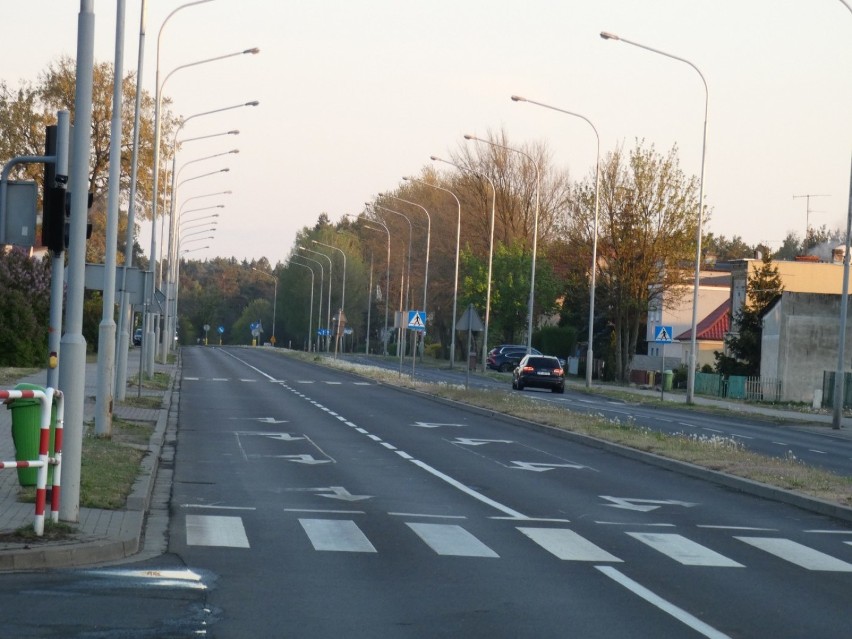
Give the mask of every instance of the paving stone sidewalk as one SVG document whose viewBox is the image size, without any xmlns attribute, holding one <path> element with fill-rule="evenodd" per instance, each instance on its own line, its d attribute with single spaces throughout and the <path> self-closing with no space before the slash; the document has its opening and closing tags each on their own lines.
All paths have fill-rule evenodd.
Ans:
<svg viewBox="0 0 852 639">
<path fill-rule="evenodd" d="M 172 386 L 177 378 L 177 364 L 155 364 L 155 371 L 171 374 L 172 384 L 166 391 L 143 389 L 142 395 L 163 397 L 162 407 L 158 409 L 142 408 L 115 402 L 113 416 L 130 421 L 151 423 L 155 426 L 140 473 L 124 508 L 117 510 L 80 508 L 79 522 L 74 523 L 75 533 L 67 540 L 36 541 L 29 543 L 0 543 L 0 571 L 27 570 L 107 563 L 128 557 L 140 551 L 144 530 L 145 518 L 158 468 L 160 453 L 167 426 Z M 34 524 L 35 504 L 19 502 L 20 487 L 16 469 L 2 469 L 0 473 L 0 533 L 8 533 Z M 0 405 L 0 459 L 6 461 L 16 459 L 11 432 L 11 411 Z M 84 421 L 94 420 L 97 382 L 97 363 L 86 363 Z M 132 348 L 128 360 L 128 378 L 138 375 L 140 349 Z M 45 385 L 46 371 L 34 374 L 3 387 L 10 389 L 22 382 Z M 127 398 L 135 397 L 138 390 L 135 385 L 127 388 Z M 49 501 L 45 518 L 50 516 Z"/>
</svg>

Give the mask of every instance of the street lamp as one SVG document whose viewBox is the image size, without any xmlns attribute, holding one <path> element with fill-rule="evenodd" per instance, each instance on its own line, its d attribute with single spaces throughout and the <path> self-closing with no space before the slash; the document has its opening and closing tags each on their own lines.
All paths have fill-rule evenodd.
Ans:
<svg viewBox="0 0 852 639">
<path fill-rule="evenodd" d="M 377 204 L 373 204 L 374 207 L 397 215 L 404 218 L 407 222 L 409 226 L 409 239 L 407 253 L 406 289 L 405 298 L 405 303 L 406 307 L 410 307 L 410 277 L 411 255 L 411 251 L 413 230 L 413 226 L 410 218 L 402 213 L 384 206 Z"/>
<path fill-rule="evenodd" d="M 252 270 L 259 273 L 272 279 L 274 283 L 274 291 L 273 312 L 272 333 L 272 337 L 271 341 L 274 348 L 276 342 L 275 334 L 276 320 L 277 298 L 277 288 L 278 278 L 273 275 L 260 270 L 252 266 Z"/>
<path fill-rule="evenodd" d="M 387 235 L 387 251 L 386 274 L 385 309 L 385 315 L 383 339 L 383 355 L 387 357 L 388 353 L 387 343 L 388 337 L 389 294 L 390 280 L 390 244 L 391 240 L 389 228 L 379 219 L 372 219 L 368 220 L 362 220 L 363 224 L 363 228 L 377 232 L 381 232 L 381 230 L 371 226 L 365 222 L 374 222 L 380 225 Z M 357 217 L 350 214 L 343 217 Z M 368 208 L 371 205 L 367 203 Z"/>
<path fill-rule="evenodd" d="M 483 341 L 482 356 L 482 366 L 484 372 L 486 370 L 487 358 L 488 336 L 490 317 L 492 278 L 493 252 L 495 222 L 496 200 L 496 188 L 491 178 L 486 174 L 467 167 L 464 167 L 435 156 L 430 156 L 430 160 L 443 162 L 462 170 L 470 172 L 485 178 L 490 184 L 492 191 L 492 203 L 490 225 L 489 254 L 488 265 L 486 304 Z"/>
<path fill-rule="evenodd" d="M 343 263 L 343 269 L 342 290 L 340 312 L 345 314 L 345 303 L 346 281 L 346 255 L 344 251 L 335 246 L 316 241 L 317 240 L 311 240 L 313 244 L 315 244 L 336 250 L 342 255 Z M 337 351 L 338 346 L 337 341 L 338 340 L 340 331 L 339 326 L 341 320 L 338 314 L 338 329 L 336 337 L 335 350 L 335 355 Z"/>
<path fill-rule="evenodd" d="M 535 206 L 531 268 L 531 281 L 528 308 L 527 349 L 527 353 L 531 353 L 531 345 L 534 309 L 535 281 L 535 276 L 537 252 L 537 246 L 538 226 L 540 202 L 540 171 L 537 163 L 532 156 L 522 151 L 468 134 L 463 136 L 467 140 L 481 142 L 494 147 L 514 152 L 524 156 L 531 162 L 536 172 L 536 202 Z"/>
<path fill-rule="evenodd" d="M 309 324 L 307 338 L 308 351 L 310 352 L 311 348 L 313 307 L 314 285 L 314 271 L 310 266 L 296 262 L 291 260 L 287 263 L 289 264 L 308 269 L 311 274 L 311 290 L 309 306 Z"/>
<path fill-rule="evenodd" d="M 318 333 L 319 333 L 322 314 L 321 312 L 322 306 L 322 293 L 324 285 L 324 265 L 317 260 L 296 253 L 291 256 L 291 263 L 293 259 L 302 259 L 317 264 L 320 269 L 321 277 L 320 290 L 318 298 Z M 317 337 L 317 353 L 320 349 L 319 335 Z M 331 283 L 330 281 L 329 287 L 330 289 Z"/>
<path fill-rule="evenodd" d="M 450 361 L 449 368 L 453 368 L 455 357 L 456 323 L 458 287 L 459 257 L 461 217 L 461 210 L 459 198 L 450 190 L 413 177 L 403 176 L 403 180 L 419 183 L 429 187 L 449 193 L 456 201 L 458 210 L 457 217 L 457 232 L 455 254 L 455 266 L 453 288 L 453 301 L 451 330 Z"/>
<path fill-rule="evenodd" d="M 423 293 L 423 309 L 424 315 L 427 310 L 427 295 L 428 279 L 430 256 L 431 224 L 431 217 L 427 209 L 419 204 L 385 192 L 384 196 L 388 197 L 421 209 L 427 215 L 427 229 L 426 252 Z"/>
<path fill-rule="evenodd" d="M 520 96 L 512 95 L 511 100 L 518 102 L 526 102 L 566 114 L 580 118 L 590 125 L 595 135 L 597 145 L 595 183 L 595 204 L 590 286 L 590 300 L 587 355 L 586 360 L 586 385 L 589 389 L 592 385 L 593 353 L 593 333 L 595 305 L 597 256 L 598 229 L 599 215 L 599 188 L 600 166 L 600 138 L 596 127 L 588 118 L 580 114 L 524 98 Z"/>
<path fill-rule="evenodd" d="M 328 260 L 329 266 L 329 284 L 328 291 L 327 314 L 327 324 L 326 328 L 329 332 L 329 335 L 326 335 L 326 352 L 330 352 L 330 344 L 331 316 L 330 312 L 331 304 L 331 293 L 333 273 L 333 263 L 329 256 L 321 252 L 310 249 L 300 245 L 297 249 L 319 255 Z"/>
<path fill-rule="evenodd" d="M 697 349 L 697 318 L 700 278 L 702 235 L 704 184 L 709 95 L 707 83 L 701 71 L 691 62 L 683 58 L 618 36 L 607 32 L 601 32 L 600 37 L 606 40 L 620 41 L 687 64 L 696 71 L 701 79 L 705 93 L 700 182 L 699 187 L 699 204 L 697 230 L 695 269 L 693 292 L 693 304 L 691 326 L 691 344 L 689 358 L 687 390 L 687 403 L 694 403 Z"/>
</svg>

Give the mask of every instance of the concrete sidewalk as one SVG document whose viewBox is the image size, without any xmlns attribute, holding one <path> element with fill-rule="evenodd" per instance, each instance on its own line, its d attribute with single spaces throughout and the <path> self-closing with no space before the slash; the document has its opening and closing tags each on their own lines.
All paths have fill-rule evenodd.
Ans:
<svg viewBox="0 0 852 639">
<path fill-rule="evenodd" d="M 166 391 L 142 389 L 142 395 L 163 397 L 161 409 L 140 408 L 115 402 L 113 415 L 128 421 L 153 423 L 155 427 L 138 477 L 123 509 L 117 510 L 80 508 L 79 522 L 72 524 L 77 530 L 72 537 L 65 540 L 35 541 L 28 543 L 0 543 L 0 571 L 27 570 L 97 564 L 120 560 L 135 554 L 140 550 L 146 519 L 158 470 L 161 450 L 169 423 L 172 388 L 176 382 L 178 365 L 155 365 L 155 371 L 169 374 L 172 382 Z M 35 504 L 18 502 L 20 488 L 17 472 L 13 469 L 0 470 L 0 532 L 9 533 L 34 523 Z M 0 406 L 0 460 L 12 460 L 16 457 L 11 434 L 11 411 Z M 97 382 L 97 363 L 86 363 L 84 421 L 94 420 Z M 138 375 L 140 349 L 131 348 L 128 358 L 128 378 Z M 10 389 L 22 381 L 45 386 L 46 370 L 5 386 Z M 127 398 L 135 397 L 139 389 L 134 386 L 127 389 Z M 50 518 L 49 501 L 45 518 Z"/>
</svg>

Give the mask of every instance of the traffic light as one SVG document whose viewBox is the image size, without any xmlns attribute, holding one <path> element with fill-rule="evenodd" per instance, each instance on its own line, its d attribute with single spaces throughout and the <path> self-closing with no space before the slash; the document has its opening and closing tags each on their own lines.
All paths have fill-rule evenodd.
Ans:
<svg viewBox="0 0 852 639">
<path fill-rule="evenodd" d="M 57 184 L 55 166 L 54 162 L 46 162 L 44 166 L 44 182 L 42 216 L 42 244 L 57 256 L 66 248 L 65 238 L 66 208 L 66 192 L 64 184 Z M 56 156 L 57 128 L 54 124 L 46 128 L 45 156 Z"/>
</svg>

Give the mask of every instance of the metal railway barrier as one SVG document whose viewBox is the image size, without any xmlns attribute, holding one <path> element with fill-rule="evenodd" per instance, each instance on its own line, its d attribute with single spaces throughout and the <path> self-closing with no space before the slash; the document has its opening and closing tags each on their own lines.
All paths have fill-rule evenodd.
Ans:
<svg viewBox="0 0 852 639">
<path fill-rule="evenodd" d="M 64 413 L 64 400 L 61 392 L 52 388 L 42 390 L 0 390 L 0 399 L 5 403 L 19 399 L 38 399 L 40 403 L 40 423 L 39 456 L 38 460 L 12 461 L 0 461 L 0 469 L 38 467 L 36 491 L 34 529 L 37 536 L 42 536 L 44 532 L 44 522 L 46 503 L 48 465 L 54 466 L 51 496 L 51 520 L 58 523 L 60 496 L 61 459 Z M 49 456 L 51 417 L 51 407 L 56 401 L 56 420 L 54 440 L 54 457 Z"/>
</svg>

